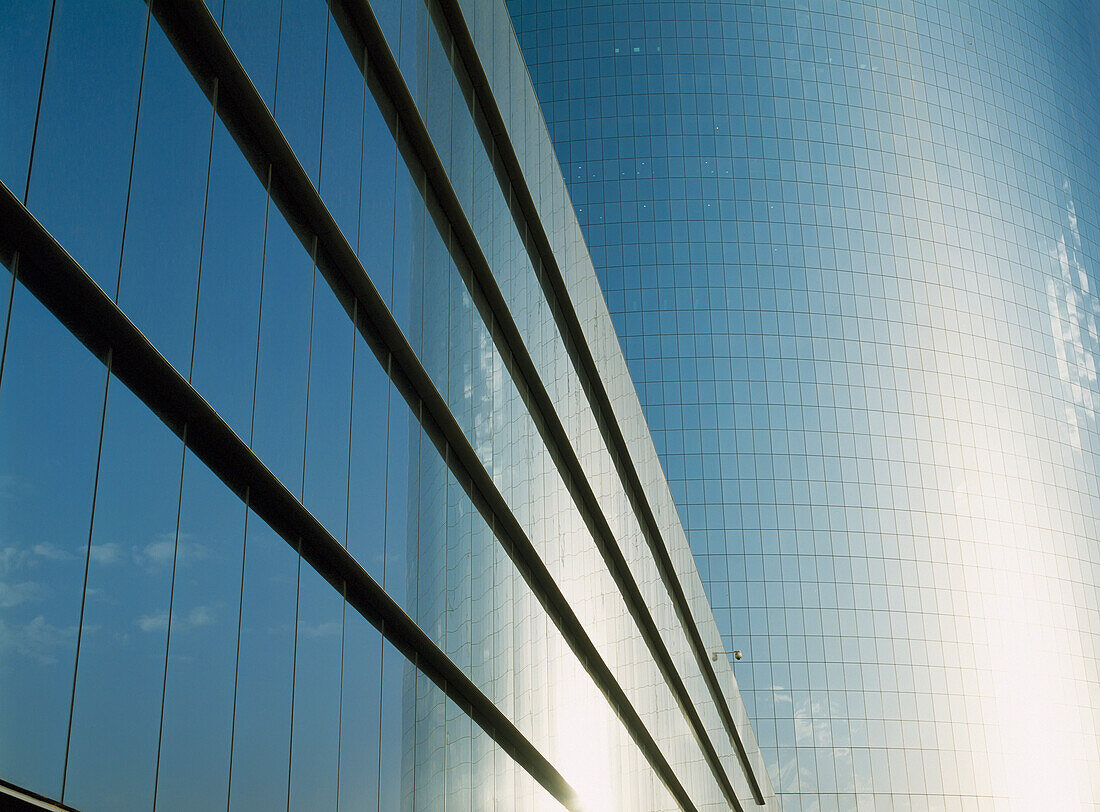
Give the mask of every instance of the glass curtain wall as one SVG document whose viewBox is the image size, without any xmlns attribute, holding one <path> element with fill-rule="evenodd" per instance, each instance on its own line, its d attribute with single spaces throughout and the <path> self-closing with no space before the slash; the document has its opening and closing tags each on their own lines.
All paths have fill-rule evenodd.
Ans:
<svg viewBox="0 0 1100 812">
<path fill-rule="evenodd" d="M 1095 3 L 684 1 L 601 2 L 510 0 L 509 7 L 607 303 L 725 644 L 746 656 L 734 667 L 784 810 L 1100 809 L 1100 616 L 1097 612 L 1100 506 L 1097 357 L 1100 352 L 1100 169 L 1096 146 L 1100 128 L 1100 13 Z"/>
<path fill-rule="evenodd" d="M 541 120 L 517 135 L 513 122 L 538 109 L 502 2 L 247 0 L 157 2 L 45 0 L 1 7 L 0 170 L 5 211 L 28 218 L 21 234 L 3 226 L 0 370 L 0 779 L 76 809 L 558 808 L 662 809 L 764 807 L 774 799 L 728 663 L 708 655 L 720 642 L 680 534 L 676 570 L 663 571 L 641 528 L 635 486 L 623 480 L 599 419 L 586 399 L 574 355 L 597 329 L 612 370 L 624 369 L 605 310 L 593 310 L 573 334 L 554 315 L 597 289 Z M 97 285 L 83 304 L 110 325 L 107 339 L 48 292 L 63 276 Z M 584 282 L 575 292 L 548 293 L 530 241 L 533 230 L 554 235 L 546 256 Z M 165 386 L 155 392 L 123 377 L 140 352 Z M 633 453 L 654 454 L 626 382 Z M 539 219 L 517 219 L 518 188 L 538 201 Z M 508 110 L 509 128 L 490 137 L 484 115 Z M 523 150 L 522 170 L 505 182 L 500 166 Z M 52 238 L 58 247 L 48 268 L 39 249 Z M 204 432 L 220 432 L 223 448 L 213 452 Z M 173 398 L 193 410 L 177 422 Z"/>
</svg>

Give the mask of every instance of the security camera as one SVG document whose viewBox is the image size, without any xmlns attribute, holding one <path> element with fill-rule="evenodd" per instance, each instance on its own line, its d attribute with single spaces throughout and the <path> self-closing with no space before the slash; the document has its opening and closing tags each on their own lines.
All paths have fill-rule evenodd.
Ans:
<svg viewBox="0 0 1100 812">
<path fill-rule="evenodd" d="M 742 659 L 743 655 L 742 651 L 740 650 L 735 650 L 733 653 L 736 660 L 740 661 Z"/>
</svg>

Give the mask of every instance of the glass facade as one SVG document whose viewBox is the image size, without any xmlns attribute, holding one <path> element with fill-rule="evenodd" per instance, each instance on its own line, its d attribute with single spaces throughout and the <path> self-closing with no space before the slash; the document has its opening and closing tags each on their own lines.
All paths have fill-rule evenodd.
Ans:
<svg viewBox="0 0 1100 812">
<path fill-rule="evenodd" d="M 1100 434 L 1098 430 L 1100 326 L 1100 12 L 1095 2 L 798 2 L 510 0 L 509 7 L 593 261 L 726 648 L 746 651 L 736 673 L 783 809 L 790 810 L 1100 810 Z"/>
<path fill-rule="evenodd" d="M 21 796 L 80 810 L 181 809 L 775 809 L 768 777 L 606 308 L 503 3 L 492 0 L 206 0 L 164 2 L 39 0 L 0 5 L 0 258 L 3 262 L 0 367 L 0 807 Z"/>
</svg>

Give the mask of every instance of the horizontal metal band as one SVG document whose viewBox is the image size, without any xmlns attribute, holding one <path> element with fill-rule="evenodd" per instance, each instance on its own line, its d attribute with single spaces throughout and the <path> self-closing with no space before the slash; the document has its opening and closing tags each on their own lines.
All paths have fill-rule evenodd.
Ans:
<svg viewBox="0 0 1100 812">
<path fill-rule="evenodd" d="M 464 710 L 474 721 L 563 805 L 576 809 L 578 802 L 574 789 L 526 737 L 398 605 L 339 542 L 308 511 L 159 352 L 71 256 L 56 241 L 4 185 L 0 183 L 0 260 L 10 267 L 17 253 L 19 261 L 19 281 L 102 362 L 111 359 L 111 373 L 145 403 L 175 435 L 220 479 L 301 556 L 405 656 Z"/>
<path fill-rule="evenodd" d="M 694 810 L 694 804 L 639 715 L 574 612 L 417 357 L 256 90 L 202 0 L 178 0 L 172 3 L 153 3 L 153 15 L 204 92 L 212 99 L 217 86 L 217 112 L 259 178 L 269 187 L 271 198 L 308 252 L 315 255 L 317 266 L 348 313 L 358 312 L 357 326 L 455 475 L 549 615 L 654 770 L 684 810 Z M 386 81 L 403 89 L 404 105 L 387 104 L 377 72 L 368 71 L 368 83 L 376 97 L 382 96 L 381 108 L 405 156 L 431 145 L 420 119 L 416 145 L 403 117 L 417 112 L 400 73 L 375 23 L 378 40 L 369 43 L 366 51 L 371 67 L 380 52 L 389 57 Z M 444 214 L 439 197 L 422 188 L 428 210 L 439 225 Z M 471 279 L 468 264 L 455 257 L 465 280 Z"/>
<path fill-rule="evenodd" d="M 664 680 L 668 685 L 729 805 L 738 812 L 743 810 L 715 748 L 671 656 L 560 419 L 459 200 L 378 23 L 366 3 L 330 0 L 331 10 L 353 53 L 366 52 L 367 60 L 360 66 L 384 113 L 392 110 L 399 145 L 409 145 L 402 153 L 410 166 L 424 172 L 426 179 L 425 197 L 443 235 L 453 234 L 463 255 L 454 257 L 473 298 L 561 476 L 570 487 L 570 492 Z M 701 671 L 712 679 L 711 696 L 732 725 L 732 719 L 711 667 L 664 545 L 646 533 L 651 551 L 656 547 L 668 562 L 666 567 L 653 551 L 663 583 L 675 586 L 669 590 L 688 639 L 698 638 L 698 646 L 691 645 L 697 661 L 703 653 Z M 507 163 L 494 166 L 522 238 L 532 232 L 516 207 L 522 205 L 501 175 L 508 179 Z M 756 782 L 735 727 L 731 727 L 735 747 L 753 786 Z M 543 283 L 543 290 L 556 314 L 561 310 L 561 299 Z M 499 157 L 515 156 L 510 143 L 506 143 L 507 153 L 495 139 L 487 148 L 497 145 Z M 566 347 L 578 343 L 557 318 Z M 618 469 L 624 452 L 615 455 L 615 446 L 609 442 Z M 596 418 L 606 437 L 605 420 L 596 409 Z M 489 92 L 487 85 L 477 91 L 478 100 Z M 581 333 L 579 343 L 592 359 Z M 678 590 L 685 611 L 674 601 Z M 577 319 L 563 289 L 564 301 Z M 632 495 L 628 480 L 624 482 L 628 495 Z"/>
<path fill-rule="evenodd" d="M 488 148 L 494 148 L 500 158 L 502 171 L 498 175 L 503 192 L 513 203 L 512 212 L 533 263 L 543 270 L 540 281 L 598 424 L 659 571 L 714 703 L 736 752 L 757 804 L 765 804 L 761 787 L 714 670 L 635 465 L 570 296 L 562 273 L 523 172 L 458 0 L 424 0 L 431 6 L 437 6 L 455 45 L 452 61 L 461 63 L 461 73 L 468 76 L 480 115 L 474 117 Z"/>
<path fill-rule="evenodd" d="M 39 794 L 18 786 L 10 782 L 0 778 L 0 808 L 14 812 L 40 812 L 44 810 L 51 812 L 78 812 L 73 808 L 59 803 Z"/>
</svg>

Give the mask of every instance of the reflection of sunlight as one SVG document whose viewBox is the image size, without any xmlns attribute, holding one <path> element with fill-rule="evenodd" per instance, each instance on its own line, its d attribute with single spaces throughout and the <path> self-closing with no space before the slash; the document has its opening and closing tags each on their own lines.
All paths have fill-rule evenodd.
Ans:
<svg viewBox="0 0 1100 812">
<path fill-rule="evenodd" d="M 1074 799 L 1073 767 L 1075 755 L 1066 734 L 1074 727 L 1067 715 L 1059 685 L 1070 675 L 1058 672 L 1066 667 L 1048 638 L 1053 632 L 1043 597 L 1051 589 L 1041 554 L 1036 553 L 1046 533 L 1030 507 L 1006 496 L 1017 493 L 1028 484 L 1009 456 L 999 453 L 998 440 L 1003 428 L 994 424 L 985 447 L 973 448 L 976 470 L 965 485 L 975 523 L 975 540 L 987 550 L 978 560 L 984 588 L 972 598 L 975 641 L 989 653 L 987 663 L 977 663 L 989 669 L 989 682 L 985 694 L 991 702 L 969 709 L 986 728 L 985 735 L 991 750 L 1003 753 L 1001 765 L 994 754 L 989 766 L 992 788 L 1011 799 L 1013 809 L 1069 809 Z"/>
<path fill-rule="evenodd" d="M 600 812 L 614 807 L 609 778 L 611 771 L 608 759 L 610 748 L 606 726 L 607 703 L 583 673 L 574 673 L 580 669 L 575 663 L 561 662 L 567 658 L 558 658 L 556 668 L 554 718 L 554 729 L 558 769 L 576 791 L 580 802 L 578 807 L 588 812 Z"/>
<path fill-rule="evenodd" d="M 1089 635 L 1074 592 L 1080 580 L 1063 569 L 1076 533 L 1065 511 L 1068 490 L 1080 487 L 1080 481 L 1052 482 L 1049 463 L 1060 458 L 1065 447 L 1080 451 L 1085 431 L 1093 432 L 1096 413 L 1099 300 L 1091 288 L 1080 258 L 1080 237 L 1071 200 L 1066 210 L 1067 227 L 1050 252 L 1054 268 L 1036 281 L 1046 288 L 1054 353 L 1038 356 L 1039 372 L 1066 386 L 1054 399 L 1041 399 L 1025 375 L 1016 343 L 1002 331 L 994 308 L 964 307 L 965 332 L 977 341 L 971 357 L 951 350 L 932 349 L 924 383 L 941 413 L 943 436 L 935 441 L 936 475 L 946 501 L 942 513 L 956 518 L 959 527 L 948 536 L 945 564 L 960 576 L 958 587 L 965 595 L 965 608 L 945 641 L 945 653 L 954 643 L 965 656 L 958 675 L 972 686 L 964 689 L 965 703 L 952 706 L 944 719 L 947 734 L 964 737 L 957 749 L 960 790 L 1004 797 L 1010 810 L 1067 810 L 1083 808 L 1091 797 L 1089 753 L 1095 745 L 1095 724 L 1078 692 L 1089 683 L 1082 646 Z M 982 267 L 968 267 L 961 260 L 955 272 L 972 289 L 968 275 L 996 276 Z M 972 363 L 993 386 L 959 387 L 958 380 L 974 377 Z M 1029 395 L 1044 403 L 1039 410 L 1019 399 Z M 1085 477 L 1093 471 L 1086 454 Z"/>
<path fill-rule="evenodd" d="M 1058 673 L 1063 664 L 1034 618 L 1041 615 L 1039 602 L 1032 596 L 1010 595 L 999 589 L 998 594 L 990 597 L 986 607 L 996 720 L 1004 753 L 1004 792 L 1014 803 L 1014 810 L 1077 809 L 1087 800 L 1081 793 L 1088 784 L 1073 738 L 1066 734 L 1075 727 L 1063 693 L 1067 675 Z"/>
<path fill-rule="evenodd" d="M 976 558 L 969 566 L 981 588 L 969 590 L 970 619 L 982 690 L 967 705 L 965 723 L 981 725 L 989 752 L 989 789 L 1010 799 L 1011 810 L 1076 809 L 1083 803 L 1088 781 L 1080 749 L 1083 721 L 1076 717 L 1065 688 L 1075 679 L 1075 670 L 1052 613 L 1052 605 L 1071 606 L 1074 601 L 1052 568 L 1048 551 L 1057 544 L 1058 513 L 1049 509 L 1056 498 L 1044 483 L 1037 481 L 1019 455 L 1012 454 L 1012 425 L 980 395 L 967 398 L 971 413 L 982 416 L 983 432 L 956 445 L 949 459 L 955 478 L 954 495 L 959 514 L 971 516 L 970 542 L 975 545 Z"/>
</svg>

